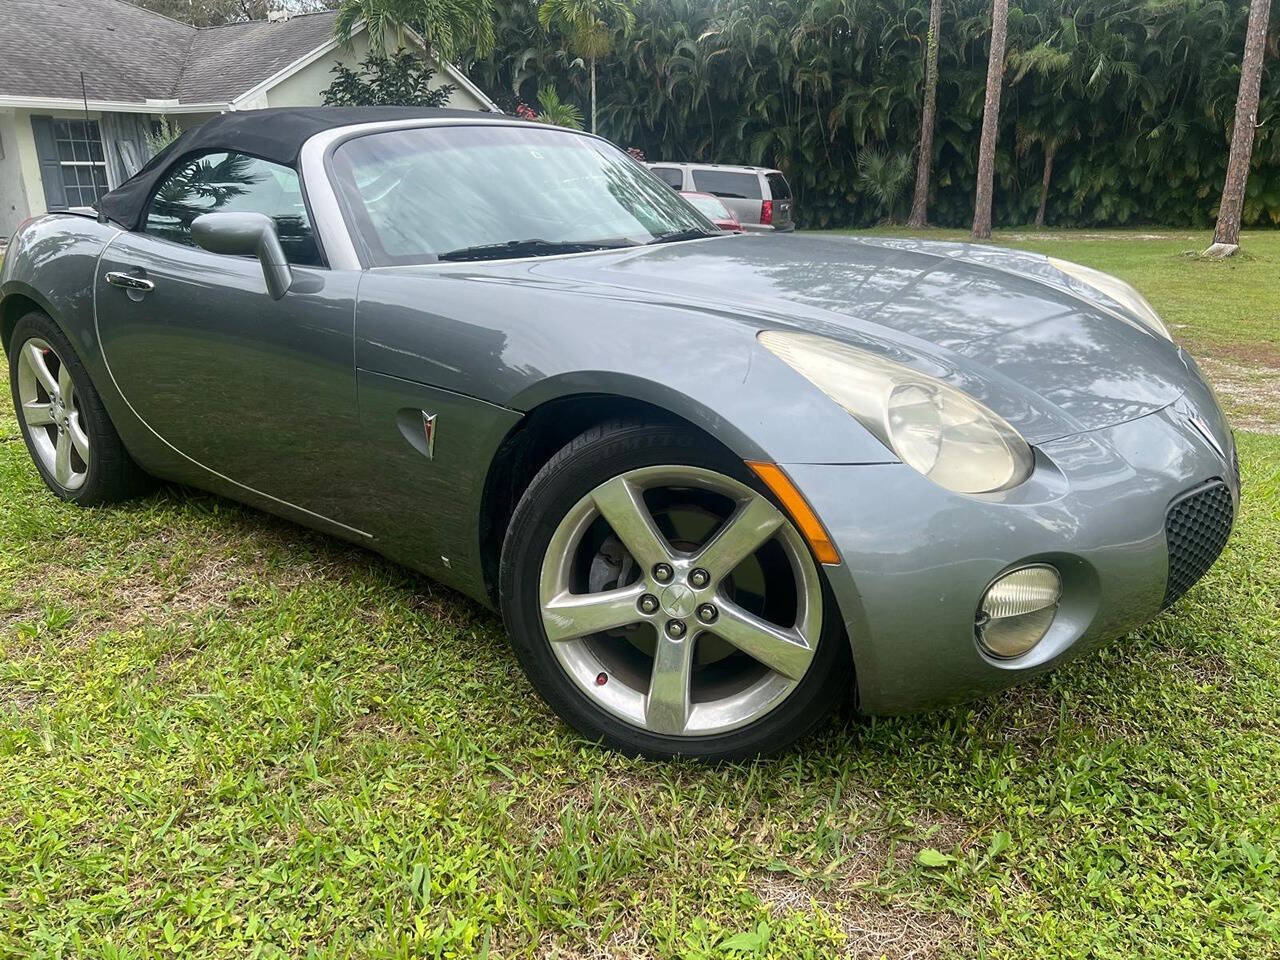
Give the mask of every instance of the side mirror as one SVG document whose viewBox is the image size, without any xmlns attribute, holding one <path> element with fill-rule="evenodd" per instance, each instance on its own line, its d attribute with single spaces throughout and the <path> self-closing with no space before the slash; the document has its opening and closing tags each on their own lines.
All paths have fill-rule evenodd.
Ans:
<svg viewBox="0 0 1280 960">
<path fill-rule="evenodd" d="M 214 212 L 197 217 L 192 224 L 192 238 L 199 247 L 215 254 L 257 257 L 261 263 L 268 292 L 273 299 L 278 300 L 284 297 L 293 284 L 293 275 L 278 237 L 275 221 L 263 214 L 243 212 Z"/>
</svg>

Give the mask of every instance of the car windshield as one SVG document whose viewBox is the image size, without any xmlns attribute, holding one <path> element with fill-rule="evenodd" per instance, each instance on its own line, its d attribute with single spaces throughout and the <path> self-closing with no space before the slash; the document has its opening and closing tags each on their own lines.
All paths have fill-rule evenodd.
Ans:
<svg viewBox="0 0 1280 960">
<path fill-rule="evenodd" d="M 525 125 L 472 124 L 416 128 L 373 133 L 343 143 L 334 154 L 335 178 L 348 218 L 374 265 L 414 264 L 445 260 L 481 260 L 509 256 L 536 256 L 642 244 L 658 239 L 717 234 L 715 227 L 639 163 L 607 142 L 569 131 Z"/>
</svg>

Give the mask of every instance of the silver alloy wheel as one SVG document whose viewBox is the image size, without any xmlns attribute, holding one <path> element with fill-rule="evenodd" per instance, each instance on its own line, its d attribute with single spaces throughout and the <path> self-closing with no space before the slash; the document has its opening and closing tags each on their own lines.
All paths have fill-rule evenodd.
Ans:
<svg viewBox="0 0 1280 960">
<path fill-rule="evenodd" d="M 552 650 L 569 677 L 593 702 L 620 719 L 656 734 L 702 737 L 746 726 L 778 706 L 799 684 L 814 657 L 822 628 L 822 592 L 816 567 L 807 546 L 790 521 L 767 499 L 740 482 L 712 470 L 676 464 L 631 470 L 599 485 L 567 512 L 550 540 L 540 572 L 541 619 Z M 661 489 L 711 492 L 733 506 L 705 543 L 691 550 L 674 548 L 659 529 L 644 493 Z M 735 601 L 732 573 L 775 540 L 790 569 L 774 575 L 792 580 L 778 587 L 793 597 L 794 622 L 778 625 Z M 634 561 L 639 576 L 632 582 L 596 592 L 580 591 L 583 540 L 602 517 Z M 721 670 L 716 683 L 702 682 L 694 656 L 700 639 L 717 638 L 734 651 L 737 675 Z M 629 671 L 611 651 L 609 633 L 647 627 L 652 633 L 652 657 Z"/>
<path fill-rule="evenodd" d="M 90 444 L 77 404 L 78 399 L 69 369 L 49 344 L 38 338 L 32 338 L 22 345 L 17 364 L 20 413 L 26 423 L 35 455 L 60 486 L 74 492 L 84 484 L 90 463 Z"/>
</svg>

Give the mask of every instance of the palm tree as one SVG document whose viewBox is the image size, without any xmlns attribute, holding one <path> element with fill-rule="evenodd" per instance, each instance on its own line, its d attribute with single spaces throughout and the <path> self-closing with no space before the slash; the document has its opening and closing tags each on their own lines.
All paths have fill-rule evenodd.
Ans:
<svg viewBox="0 0 1280 960">
<path fill-rule="evenodd" d="M 536 118 L 539 122 L 580 130 L 582 129 L 582 115 L 580 109 L 575 105 L 561 101 L 557 91 L 554 86 L 548 85 L 539 90 L 538 101 L 541 109 Z"/>
<path fill-rule="evenodd" d="M 991 42 L 988 64 L 978 167 L 974 218 L 971 232 L 973 239 L 991 239 L 995 149 L 997 139 L 1000 103 L 1003 81 L 1005 43 L 1007 34 L 1008 0 L 993 0 Z"/>
<path fill-rule="evenodd" d="M 1060 149 L 1079 135 L 1078 114 L 1088 95 L 1082 76 L 1082 67 L 1075 54 L 1079 52 L 1078 31 L 1075 21 L 1064 17 L 1059 28 L 1048 38 L 1025 50 L 1010 49 L 1005 59 L 1012 76 L 1008 85 L 1012 89 L 1031 77 L 1032 93 L 1022 102 L 1015 130 L 1015 153 L 1018 158 L 1029 156 L 1035 144 L 1042 146 L 1043 158 L 1040 198 L 1034 223 L 1037 228 L 1043 227 L 1055 160 Z"/>
<path fill-rule="evenodd" d="M 1271 0 L 1252 0 L 1247 26 L 1232 140 L 1222 197 L 1212 245 L 1204 252 L 1207 257 L 1226 257 L 1238 252 L 1242 212 L 1257 120 L 1260 84 Z"/>
<path fill-rule="evenodd" d="M 911 174 L 911 158 L 909 153 L 893 154 L 885 150 L 873 147 L 865 149 L 858 154 L 857 161 L 858 174 L 856 184 L 877 203 L 886 220 L 892 222 L 898 199 L 903 193 Z"/>
<path fill-rule="evenodd" d="M 933 158 L 933 144 L 938 78 L 938 58 L 942 0 L 931 0 L 928 32 L 926 40 L 926 63 L 924 97 L 918 154 L 915 190 L 911 209 L 907 222 L 907 226 L 919 228 L 926 226 L 928 221 L 928 199 Z"/>
<path fill-rule="evenodd" d="M 1015 149 L 1017 156 L 1024 157 L 1031 153 L 1032 147 L 1038 143 L 1042 147 L 1044 160 L 1043 164 L 1040 197 L 1034 224 L 1038 229 L 1044 226 L 1048 199 L 1055 159 L 1062 146 L 1077 135 L 1077 127 L 1067 125 L 1068 121 L 1064 119 L 1061 126 L 1040 126 L 1030 122 L 1019 122 L 1016 128 Z"/>
<path fill-rule="evenodd" d="M 362 22 L 366 25 L 371 48 L 378 51 L 386 50 L 390 39 L 396 47 L 405 46 L 406 31 L 413 30 L 421 36 L 429 51 L 446 60 L 451 60 L 463 51 L 473 52 L 477 57 L 485 57 L 493 50 L 495 42 L 493 0 L 342 0 L 334 27 L 334 33 L 344 45 L 350 46 L 357 27 Z"/>
<path fill-rule="evenodd" d="M 591 132 L 597 131 L 596 58 L 606 55 L 612 48 L 616 32 L 621 29 L 624 34 L 629 33 L 635 21 L 634 0 L 542 0 L 538 10 L 538 19 L 544 30 L 555 30 L 567 36 L 571 48 L 579 55 L 588 58 L 590 70 Z"/>
</svg>

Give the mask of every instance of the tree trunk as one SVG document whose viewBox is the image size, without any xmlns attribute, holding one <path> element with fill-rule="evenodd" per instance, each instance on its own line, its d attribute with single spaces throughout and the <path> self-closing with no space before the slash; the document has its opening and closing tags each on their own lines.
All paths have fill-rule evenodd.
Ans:
<svg viewBox="0 0 1280 960">
<path fill-rule="evenodd" d="M 1035 225 L 1038 229 L 1044 226 L 1047 201 L 1056 151 L 1055 147 L 1047 145 L 1045 149 L 1045 159 L 1042 183 L 1042 193 L 1035 221 Z"/>
<path fill-rule="evenodd" d="M 941 0 L 931 0 L 929 27 L 926 45 L 926 74 L 915 191 L 907 226 L 920 228 L 926 226 L 932 161 L 938 75 L 938 58 L 941 11 Z"/>
<path fill-rule="evenodd" d="M 995 148 L 998 134 L 998 126 L 1007 30 L 1008 0 L 992 0 L 992 31 L 983 114 L 972 237 L 976 239 L 989 239 L 991 235 Z"/>
<path fill-rule="evenodd" d="M 1260 83 L 1271 0 L 1252 0 L 1247 28 L 1232 140 L 1226 177 L 1212 247 L 1205 253 L 1227 257 L 1238 249 L 1243 203 L 1257 121 Z"/>
<path fill-rule="evenodd" d="M 591 131 L 594 135 L 597 131 L 596 81 L 596 60 L 593 55 L 590 59 L 591 115 Z"/>
</svg>

